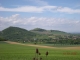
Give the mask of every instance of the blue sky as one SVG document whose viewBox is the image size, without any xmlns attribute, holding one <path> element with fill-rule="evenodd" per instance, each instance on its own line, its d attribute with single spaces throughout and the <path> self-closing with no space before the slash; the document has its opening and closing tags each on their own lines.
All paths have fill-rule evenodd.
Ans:
<svg viewBox="0 0 80 60">
<path fill-rule="evenodd" d="M 80 0 L 0 0 L 0 30 L 2 30 L 10 26 L 14 26 L 23 28 L 29 30 L 35 28 L 42 28 L 50 30 L 51 29 L 55 30 L 59 30 L 67 32 L 80 32 L 80 26 L 79 28 L 80 24 Z"/>
</svg>

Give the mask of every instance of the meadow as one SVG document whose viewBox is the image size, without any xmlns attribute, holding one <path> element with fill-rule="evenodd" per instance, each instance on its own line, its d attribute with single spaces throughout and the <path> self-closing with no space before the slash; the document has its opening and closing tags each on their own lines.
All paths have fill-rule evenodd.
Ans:
<svg viewBox="0 0 80 60">
<path fill-rule="evenodd" d="M 42 60 L 80 60 L 80 49 L 62 49 L 50 48 L 46 48 L 40 47 L 36 46 L 38 47 L 34 46 L 23 45 L 17 44 L 11 44 L 4 42 L 0 41 L 0 60 L 33 60 L 33 59 L 35 56 L 35 49 L 38 48 L 40 53 L 41 53 L 41 55 L 37 57 L 42 57 Z M 45 53 L 46 53 L 47 50 L 49 53 L 50 54 L 46 57 Z M 57 46 L 57 48 L 58 48 L 58 47 Z M 63 46 L 63 48 L 64 48 L 64 47 Z"/>
</svg>

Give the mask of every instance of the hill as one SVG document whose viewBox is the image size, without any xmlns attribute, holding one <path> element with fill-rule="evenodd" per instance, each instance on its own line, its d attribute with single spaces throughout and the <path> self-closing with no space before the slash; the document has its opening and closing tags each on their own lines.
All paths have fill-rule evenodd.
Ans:
<svg viewBox="0 0 80 60">
<path fill-rule="evenodd" d="M 0 32 L 0 35 L 4 38 L 8 40 L 18 41 L 21 40 L 31 40 L 36 34 L 27 30 L 17 27 L 9 27 Z"/>
<path fill-rule="evenodd" d="M 39 32 L 47 31 L 45 29 L 37 28 L 34 29 L 30 31 L 41 31 Z"/>
<path fill-rule="evenodd" d="M 39 28 L 35 28 L 35 29 L 29 31 L 36 33 L 43 34 L 47 34 L 60 35 L 67 35 L 68 33 L 62 31 L 56 30 L 47 30 Z"/>
<path fill-rule="evenodd" d="M 57 44 L 80 44 L 80 35 L 77 35 L 69 34 L 65 32 L 57 30 L 47 30 L 39 28 L 35 28 L 35 29 L 29 31 L 22 28 L 16 27 L 9 27 L 1 31 L 0 32 L 0 41 L 8 40 L 11 41 L 24 42 L 24 41 L 27 42 L 40 43 L 45 43 L 54 44 L 52 43 Z"/>
</svg>

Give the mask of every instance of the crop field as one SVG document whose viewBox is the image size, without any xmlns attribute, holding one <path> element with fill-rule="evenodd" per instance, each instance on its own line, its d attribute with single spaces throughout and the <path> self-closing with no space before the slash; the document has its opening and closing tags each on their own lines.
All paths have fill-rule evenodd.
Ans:
<svg viewBox="0 0 80 60">
<path fill-rule="evenodd" d="M 37 45 L 26 44 L 13 42 L 0 42 L 0 60 L 33 60 L 33 58 L 34 58 L 36 54 L 35 55 L 36 51 L 36 48 L 38 48 L 38 49 L 41 54 L 42 55 L 38 55 L 38 59 L 40 57 L 42 57 L 42 60 L 80 60 L 80 46 L 70 47 L 51 47 L 47 46 Z M 48 51 L 48 56 L 46 57 L 45 53 L 46 55 L 46 51 Z"/>
</svg>

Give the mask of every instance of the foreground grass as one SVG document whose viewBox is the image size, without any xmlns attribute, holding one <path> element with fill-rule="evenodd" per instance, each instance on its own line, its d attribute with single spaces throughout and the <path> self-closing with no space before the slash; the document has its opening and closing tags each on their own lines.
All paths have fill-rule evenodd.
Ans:
<svg viewBox="0 0 80 60">
<path fill-rule="evenodd" d="M 36 47 L 26 46 L 19 45 L 15 44 L 9 44 L 4 42 L 0 42 L 0 60 L 33 60 L 33 57 L 35 57 L 35 51 Z M 60 49 L 56 49 L 42 48 L 38 48 L 41 54 L 41 56 L 43 59 L 42 60 L 80 60 L 80 50 L 68 50 Z M 48 51 L 49 53 L 48 58 L 46 59 L 45 52 Z"/>
</svg>

